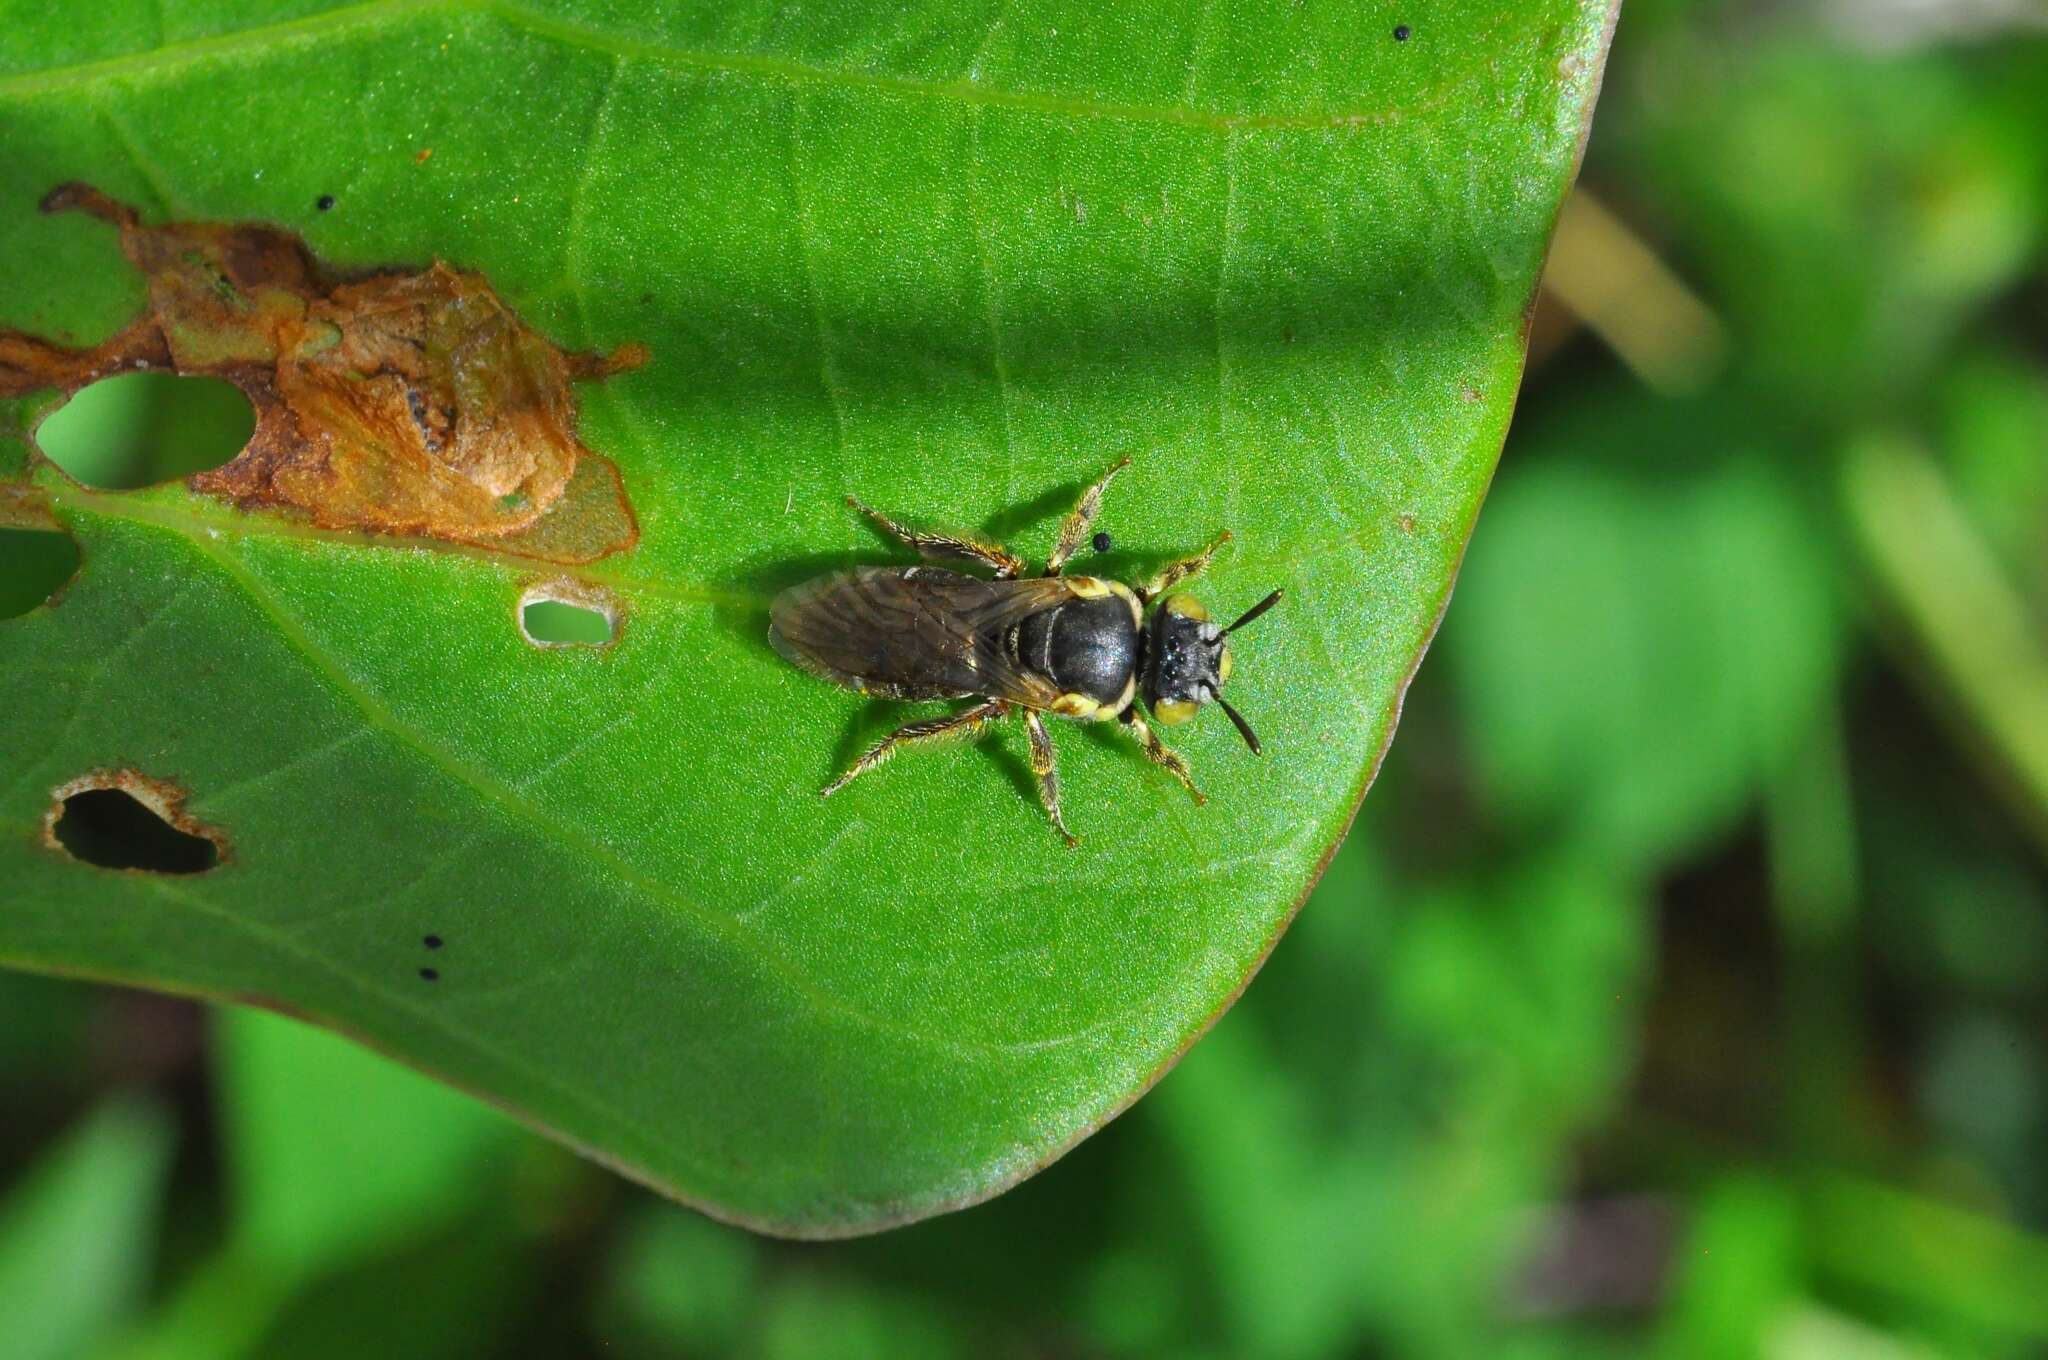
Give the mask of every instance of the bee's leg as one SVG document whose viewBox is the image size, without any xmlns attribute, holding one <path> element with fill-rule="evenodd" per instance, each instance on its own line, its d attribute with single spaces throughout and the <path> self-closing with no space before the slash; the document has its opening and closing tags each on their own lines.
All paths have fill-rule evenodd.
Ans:
<svg viewBox="0 0 2048 1360">
<path fill-rule="evenodd" d="M 1002 546 L 959 534 L 931 532 L 913 529 L 866 505 L 853 496 L 847 496 L 847 503 L 876 522 L 884 530 L 902 541 L 927 558 L 979 562 L 994 568 L 999 579 L 1020 576 L 1027 568 L 1025 562 Z"/>
<path fill-rule="evenodd" d="M 1192 782 L 1190 770 L 1184 758 L 1161 742 L 1133 705 L 1119 714 L 1119 720 L 1137 741 L 1146 757 L 1172 774 L 1189 793 L 1198 806 L 1206 803 L 1206 797 L 1197 790 Z"/>
<path fill-rule="evenodd" d="M 1139 592 L 1142 601 L 1148 602 L 1158 597 L 1180 582 L 1203 571 L 1217 551 L 1232 538 L 1230 532 L 1224 529 L 1202 552 L 1195 556 L 1172 563 L 1150 580 Z"/>
<path fill-rule="evenodd" d="M 1030 740 L 1030 761 L 1033 772 L 1038 776 L 1041 801 L 1055 828 L 1070 848 L 1079 843 L 1064 824 L 1059 801 L 1059 787 L 1052 744 L 1040 714 L 1036 710 L 1025 709 L 1025 720 Z"/>
<path fill-rule="evenodd" d="M 821 796 L 829 797 L 857 777 L 888 761 L 903 747 L 914 745 L 928 745 L 951 740 L 971 740 L 980 737 L 989 725 L 1006 714 L 1009 708 L 1007 701 L 995 700 L 952 714 L 907 724 L 885 738 L 863 755 L 844 773 L 821 791 Z"/>
<path fill-rule="evenodd" d="M 1103 495 L 1112 478 L 1131 462 L 1127 455 L 1113 465 L 1084 492 L 1062 525 L 1053 551 L 1048 560 L 1044 574 L 1049 577 L 1059 575 L 1063 566 L 1081 544 L 1099 510 Z"/>
</svg>

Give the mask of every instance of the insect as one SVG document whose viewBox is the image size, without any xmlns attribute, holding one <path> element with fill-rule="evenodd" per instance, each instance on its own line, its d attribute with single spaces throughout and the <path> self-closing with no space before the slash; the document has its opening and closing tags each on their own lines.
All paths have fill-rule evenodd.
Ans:
<svg viewBox="0 0 2048 1360">
<path fill-rule="evenodd" d="M 1142 586 L 1060 572 L 1086 538 L 1109 482 L 1130 462 L 1124 457 L 1087 488 L 1065 520 L 1041 577 L 1027 577 L 1027 563 L 1006 548 L 968 536 L 916 530 L 848 496 L 848 504 L 929 560 L 980 563 L 994 569 L 993 579 L 935 566 L 865 566 L 822 576 L 782 593 L 772 604 L 769 638 L 776 651 L 801 669 L 862 694 L 904 700 L 976 697 L 980 703 L 948 715 L 907 724 L 882 740 L 821 791 L 827 798 L 906 748 L 980 737 L 1015 710 L 1022 713 L 1042 803 L 1054 827 L 1070 846 L 1076 843 L 1063 820 L 1054 753 L 1043 715 L 1086 721 L 1117 719 L 1148 759 L 1166 769 L 1201 804 L 1186 761 L 1162 743 L 1139 711 L 1139 698 L 1163 726 L 1184 723 L 1211 701 L 1223 709 L 1255 755 L 1262 749 L 1250 725 L 1219 693 L 1233 671 L 1228 635 L 1273 607 L 1282 595 L 1276 590 L 1226 627 L 1216 625 L 1200 601 L 1171 589 L 1203 570 L 1231 534 L 1224 530 L 1199 554 L 1170 564 Z"/>
</svg>

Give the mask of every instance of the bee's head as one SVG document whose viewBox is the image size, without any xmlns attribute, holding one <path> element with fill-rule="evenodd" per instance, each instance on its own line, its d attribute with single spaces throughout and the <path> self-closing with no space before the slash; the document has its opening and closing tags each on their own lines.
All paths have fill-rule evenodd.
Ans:
<svg viewBox="0 0 2048 1360">
<path fill-rule="evenodd" d="M 1214 700 L 1223 708 L 1255 754 L 1262 749 L 1250 726 L 1219 693 L 1232 674 L 1232 658 L 1227 636 L 1278 603 L 1282 592 L 1275 591 L 1225 628 L 1214 624 L 1205 606 L 1189 595 L 1168 595 L 1146 624 L 1141 684 L 1146 703 L 1159 723 L 1173 726 L 1194 717 L 1202 705 Z"/>
</svg>

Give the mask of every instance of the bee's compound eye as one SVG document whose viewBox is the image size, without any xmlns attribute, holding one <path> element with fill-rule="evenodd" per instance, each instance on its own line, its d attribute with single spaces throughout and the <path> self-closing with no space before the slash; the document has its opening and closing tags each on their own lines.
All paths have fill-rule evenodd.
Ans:
<svg viewBox="0 0 2048 1360">
<path fill-rule="evenodd" d="M 1196 715 L 1199 705 L 1192 702 L 1179 700 L 1165 700 L 1152 705 L 1153 713 L 1157 721 L 1164 725 L 1175 726 L 1184 723 Z"/>
<path fill-rule="evenodd" d="M 1167 612 L 1200 622 L 1207 622 L 1210 617 L 1209 610 L 1198 600 L 1188 595 L 1176 595 L 1168 598 L 1164 606 Z"/>
<path fill-rule="evenodd" d="M 1219 685 L 1227 683 L 1231 676 L 1233 665 L 1233 656 L 1229 647 L 1225 644 L 1221 649 L 1217 667 L 1217 680 Z"/>
</svg>

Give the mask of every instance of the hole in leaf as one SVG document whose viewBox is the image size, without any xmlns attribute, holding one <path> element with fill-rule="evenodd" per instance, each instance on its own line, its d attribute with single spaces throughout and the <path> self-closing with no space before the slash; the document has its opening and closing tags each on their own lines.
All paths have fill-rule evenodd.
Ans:
<svg viewBox="0 0 2048 1360">
<path fill-rule="evenodd" d="M 521 632 L 528 642 L 541 647 L 578 646 L 605 646 L 616 639 L 619 609 L 606 593 L 574 581 L 559 581 L 529 588 L 519 599 L 518 615 Z"/>
<path fill-rule="evenodd" d="M 0 529 L 0 619 L 18 617 L 47 602 L 77 571 L 81 557 L 75 542 L 65 533 L 38 530 Z"/>
<path fill-rule="evenodd" d="M 538 601 L 526 606 L 522 614 L 523 625 L 530 639 L 536 642 L 560 645 L 568 644 L 601 645 L 612 640 L 610 619 L 601 611 L 556 601 Z"/>
<path fill-rule="evenodd" d="M 239 455 L 254 431 L 255 413 L 249 401 L 236 386 L 221 379 L 136 371 L 105 378 L 82 389 L 38 426 L 35 439 L 45 454 L 75 480 L 98 489 L 125 490 L 178 479 L 220 467 Z"/>
<path fill-rule="evenodd" d="M 91 486 L 133 487 L 185 474 L 185 488 L 249 510 L 289 508 L 307 512 L 318 526 L 504 546 L 523 558 L 583 563 L 635 545 L 640 531 L 617 466 L 577 441 L 574 384 L 645 365 L 647 346 L 628 342 L 608 355 L 562 351 L 525 324 L 477 275 L 438 261 L 424 270 L 329 269 L 293 233 L 251 222 L 145 224 L 137 210 L 76 179 L 54 186 L 38 204 L 44 213 L 78 212 L 119 230 L 122 253 L 147 276 L 144 314 L 88 350 L 0 326 L 0 397 L 20 397 L 52 387 L 72 395 L 94 381 L 120 376 L 57 409 L 50 452 Z M 185 377 L 229 380 L 256 404 L 257 418 L 228 398 L 190 422 L 147 407 L 204 390 L 200 383 L 158 383 L 145 402 L 127 392 L 152 380 L 133 376 L 169 366 Z M 494 504 L 497 495 L 517 488 L 527 498 L 517 509 Z M 111 437 L 122 424 L 148 432 L 148 440 Z"/>
<path fill-rule="evenodd" d="M 219 849 L 211 839 L 178 829 L 159 812 L 122 788 L 87 788 L 63 798 L 50 832 L 58 845 L 82 862 L 113 869 L 131 869 L 173 874 L 201 873 L 219 863 Z"/>
</svg>

